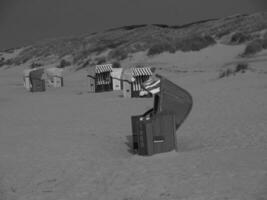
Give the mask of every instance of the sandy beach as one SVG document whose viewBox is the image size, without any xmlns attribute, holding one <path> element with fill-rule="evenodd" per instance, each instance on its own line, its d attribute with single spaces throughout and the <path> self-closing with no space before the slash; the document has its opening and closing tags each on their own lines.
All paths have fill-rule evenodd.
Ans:
<svg viewBox="0 0 267 200">
<path fill-rule="evenodd" d="M 22 73 L 23 68 L 0 69 L 0 200 L 48 200 L 99 199 L 118 200 L 195 199 L 199 200 L 216 199 L 262 200 L 267 198 L 267 74 L 264 62 L 251 64 L 252 70 L 219 79 L 219 71 L 217 67 L 211 68 L 215 61 L 221 66 L 221 62 L 215 59 L 205 63 L 205 49 L 199 58 L 203 61 L 198 69 L 192 61 L 187 65 L 194 66 L 185 72 L 180 72 L 178 68 L 163 68 L 157 71 L 190 92 L 193 97 L 194 103 L 192 111 L 187 119 L 177 132 L 178 144 L 178 152 L 170 152 L 147 157 L 131 154 L 131 125 L 130 116 L 143 113 L 153 106 L 153 99 L 126 99 L 121 97 L 121 92 L 89 93 L 87 89 L 86 71 L 71 72 L 67 70 L 64 75 L 65 88 L 48 88 L 46 92 L 30 93 L 23 88 Z M 228 59 L 223 58 L 224 62 L 232 61 L 236 54 L 232 53 L 232 57 Z M 162 56 L 158 60 L 165 60 Z M 153 62 L 158 62 L 155 57 Z M 220 52 L 220 47 L 216 47 Z"/>
</svg>

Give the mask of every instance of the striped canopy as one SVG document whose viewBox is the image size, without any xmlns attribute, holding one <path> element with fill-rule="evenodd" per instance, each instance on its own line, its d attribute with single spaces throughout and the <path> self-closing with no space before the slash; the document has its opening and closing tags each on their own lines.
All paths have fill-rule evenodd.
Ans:
<svg viewBox="0 0 267 200">
<path fill-rule="evenodd" d="M 145 90 L 152 94 L 156 94 L 160 92 L 160 81 L 161 83 L 160 79 L 148 79 L 147 81 L 142 84 L 144 85 L 142 85 Z"/>
<path fill-rule="evenodd" d="M 145 67 L 141 68 L 132 68 L 132 74 L 134 77 L 139 76 L 146 76 L 146 75 L 150 76 L 152 75 L 152 71 L 151 71 L 150 67 Z"/>
<path fill-rule="evenodd" d="M 112 70 L 112 64 L 104 64 L 102 65 L 96 65 L 95 71 L 96 73 L 111 72 Z"/>
</svg>

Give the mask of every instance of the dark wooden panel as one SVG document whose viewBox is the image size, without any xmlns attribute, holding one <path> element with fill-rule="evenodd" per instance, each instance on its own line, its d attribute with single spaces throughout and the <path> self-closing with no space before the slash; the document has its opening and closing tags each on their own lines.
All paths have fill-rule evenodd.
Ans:
<svg viewBox="0 0 267 200">
<path fill-rule="evenodd" d="M 146 143 L 147 155 L 153 155 L 154 153 L 153 137 L 153 124 L 151 120 L 149 120 L 145 122 L 146 126 Z"/>
<path fill-rule="evenodd" d="M 160 123 L 161 133 L 164 138 L 164 145 L 162 149 L 163 152 L 171 151 L 171 150 L 175 149 L 175 144 L 174 137 L 175 131 L 174 126 L 175 122 L 174 119 L 174 115 L 172 114 L 161 114 L 159 118 L 160 118 Z"/>
<path fill-rule="evenodd" d="M 64 80 L 62 76 L 61 78 L 61 87 L 65 86 L 64 85 Z"/>
<path fill-rule="evenodd" d="M 140 122 L 138 125 L 139 125 L 139 130 L 138 145 L 138 153 L 141 155 L 147 155 L 147 145 L 146 130 L 145 123 L 141 121 Z"/>
<path fill-rule="evenodd" d="M 45 91 L 45 80 L 33 79 L 31 81 L 32 86 L 31 88 L 31 92 L 40 92 Z"/>
<path fill-rule="evenodd" d="M 164 145 L 164 139 L 161 137 L 164 137 L 161 132 L 161 124 L 160 120 L 162 120 L 157 116 L 156 115 L 153 119 L 153 140 L 154 154 L 159 153 L 161 153 Z"/>
<path fill-rule="evenodd" d="M 139 137 L 140 127 L 139 123 L 140 115 L 136 116 L 132 116 L 131 118 L 132 124 L 132 138 L 133 146 L 133 150 L 138 150 L 139 145 L 138 144 L 139 139 L 138 139 Z"/>
</svg>

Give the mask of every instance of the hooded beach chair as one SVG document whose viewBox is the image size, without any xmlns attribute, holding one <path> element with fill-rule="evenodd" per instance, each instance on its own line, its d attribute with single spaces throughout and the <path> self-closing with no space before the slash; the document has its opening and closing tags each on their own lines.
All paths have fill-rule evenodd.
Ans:
<svg viewBox="0 0 267 200">
<path fill-rule="evenodd" d="M 177 150 L 176 135 L 176 131 L 184 121 L 188 115 L 191 110 L 193 103 L 192 97 L 188 92 L 172 82 L 165 78 L 161 77 L 157 80 L 153 80 L 150 84 L 144 84 L 144 88 L 154 96 L 154 103 L 153 108 L 141 115 L 136 116 L 132 116 L 132 126 L 133 146 L 133 150 L 140 155 L 151 155 L 168 151 Z"/>
</svg>

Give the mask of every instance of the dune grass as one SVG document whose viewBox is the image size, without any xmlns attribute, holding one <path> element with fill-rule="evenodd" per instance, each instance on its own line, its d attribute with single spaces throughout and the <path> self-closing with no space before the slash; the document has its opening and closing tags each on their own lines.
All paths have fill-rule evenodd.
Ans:
<svg viewBox="0 0 267 200">
<path fill-rule="evenodd" d="M 236 73 L 245 73 L 249 68 L 248 64 L 246 63 L 240 63 L 236 65 L 233 69 L 229 68 L 226 69 L 220 72 L 219 77 L 219 79 L 231 76 L 232 75 L 236 75 Z"/>
</svg>

